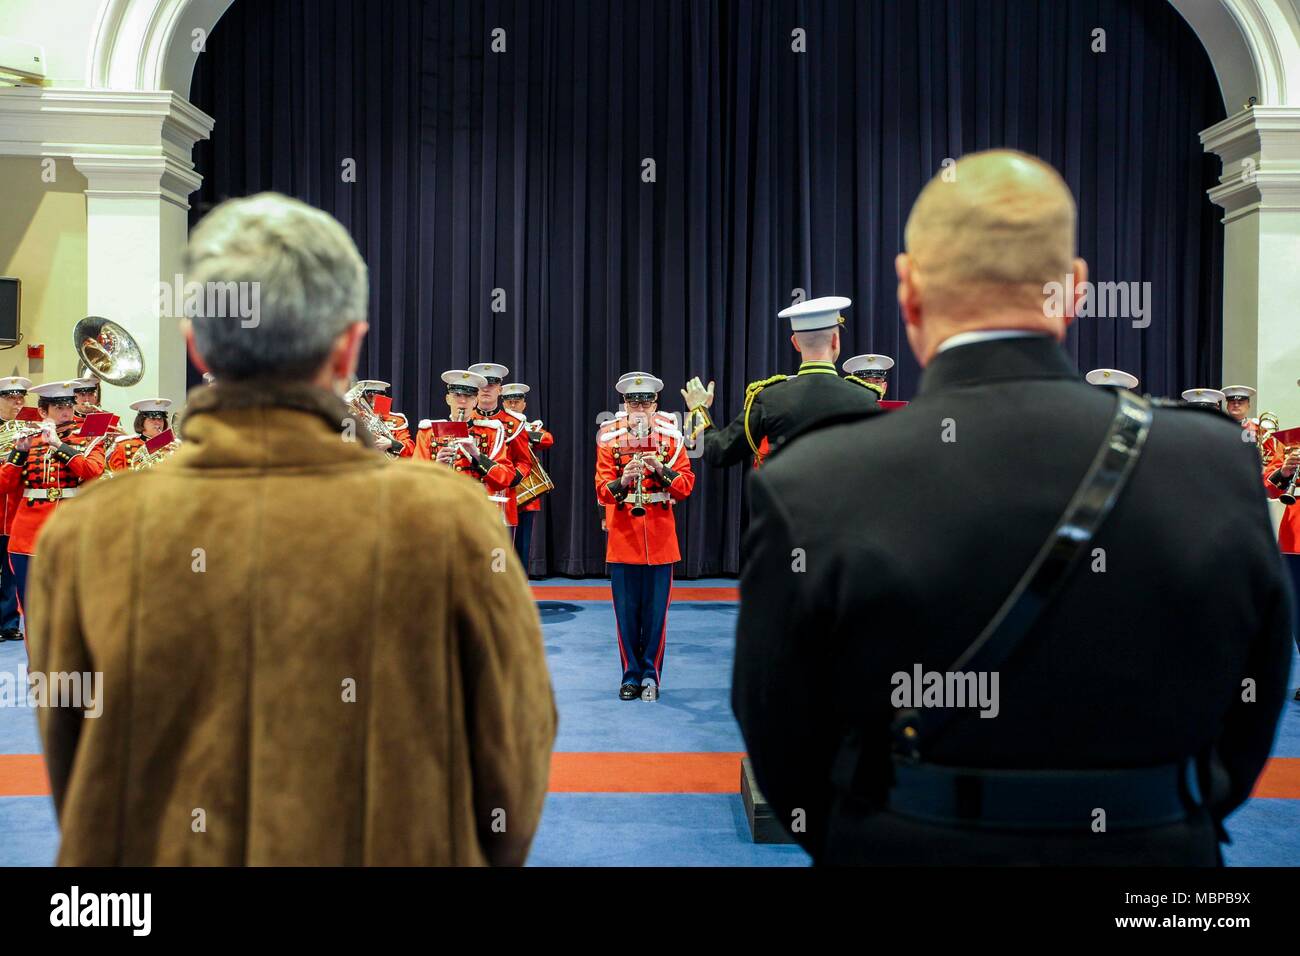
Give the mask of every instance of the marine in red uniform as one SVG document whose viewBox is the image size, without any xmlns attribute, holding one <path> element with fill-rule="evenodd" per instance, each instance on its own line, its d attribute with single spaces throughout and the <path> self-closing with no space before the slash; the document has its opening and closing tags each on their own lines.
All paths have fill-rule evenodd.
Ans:
<svg viewBox="0 0 1300 956">
<path fill-rule="evenodd" d="M 29 562 L 38 542 L 40 529 L 62 500 L 76 496 L 82 484 L 100 477 L 105 467 L 105 437 L 85 438 L 75 434 L 80 425 L 75 421 L 73 382 L 57 382 L 34 387 L 31 391 L 38 396 L 38 407 L 44 417 L 41 435 L 20 437 L 0 468 L 0 495 L 8 495 L 20 488 L 23 498 L 11 527 L 9 547 L 20 603 L 24 599 Z"/>
<path fill-rule="evenodd" d="M 1273 454 L 1266 464 L 1264 471 L 1264 484 L 1269 497 L 1282 502 L 1285 507 L 1279 528 L 1279 546 L 1284 555 L 1296 591 L 1300 594 L 1300 474 L 1300 427 L 1274 432 Z M 1300 649 L 1300 620 L 1297 621 L 1293 634 Z M 1300 702 L 1300 690 L 1296 690 L 1295 699 Z"/>
<path fill-rule="evenodd" d="M 543 428 L 541 419 L 529 422 L 526 417 L 527 399 L 530 387 L 523 383 L 513 383 L 502 386 L 501 402 L 507 412 L 521 418 L 531 453 L 535 456 L 539 451 L 550 448 L 554 443 L 553 435 Z M 540 511 L 542 495 L 538 495 L 517 508 L 518 523 L 515 535 L 515 548 L 526 573 L 529 566 L 532 533 L 536 515 Z"/>
<path fill-rule="evenodd" d="M 164 398 L 143 399 L 131 404 L 130 408 L 137 412 L 133 425 L 134 434 L 120 438 L 112 445 L 108 456 L 104 475 L 109 477 L 116 472 L 129 471 L 133 460 L 149 440 L 163 433 L 168 427 L 170 400 Z"/>
<path fill-rule="evenodd" d="M 493 419 L 474 418 L 474 409 L 483 380 L 482 376 L 465 370 L 449 370 L 441 376 L 447 386 L 446 399 L 450 413 L 449 418 L 420 421 L 415 442 L 414 457 L 450 466 L 482 483 L 490 496 L 504 511 L 505 499 L 503 492 L 509 485 L 514 472 L 505 452 L 505 426 Z M 448 422 L 466 422 L 469 437 L 446 439 L 435 435 L 435 425 Z"/>
<path fill-rule="evenodd" d="M 408 420 L 404 414 L 394 411 L 390 408 L 388 412 L 379 416 L 393 437 L 391 444 L 381 436 L 374 436 L 379 447 L 392 457 L 410 458 L 414 455 L 415 443 L 411 435 Z M 385 396 L 391 387 L 390 383 L 378 380 L 365 380 L 357 383 L 363 387 L 362 398 L 374 411 L 376 397 Z"/>
<path fill-rule="evenodd" d="M 20 489 L 15 489 L 0 497 L 0 641 L 20 641 L 24 638 L 21 631 L 15 577 L 9 562 L 8 547 L 10 528 L 22 500 Z M 32 384 L 28 379 L 20 377 L 0 377 L 0 419 L 6 432 L 5 444 L 9 444 L 13 437 L 13 430 L 21 428 L 17 423 L 19 413 L 25 405 L 26 395 Z"/>
<path fill-rule="evenodd" d="M 670 601 L 673 565 L 680 559 L 673 506 L 690 495 L 695 479 L 682 437 L 670 416 L 658 413 L 657 399 L 664 382 L 645 372 L 632 372 L 620 378 L 614 387 L 624 397 L 625 409 L 598 433 L 595 484 L 597 500 L 605 509 L 607 532 L 607 559 L 610 569 L 618 642 L 623 671 L 619 699 L 658 700 L 666 638 L 667 609 Z"/>
<path fill-rule="evenodd" d="M 477 410 L 478 417 L 495 419 L 504 425 L 508 461 L 514 469 L 514 476 L 504 493 L 507 497 L 505 508 L 506 520 L 513 533 L 518 524 L 518 510 L 515 498 L 517 485 L 530 474 L 532 458 L 529 452 L 529 441 L 525 432 L 523 416 L 509 411 L 501 405 L 500 400 L 503 379 L 508 375 L 509 369 L 503 365 L 488 362 L 471 365 L 469 370 L 485 378 L 486 384 L 479 392 Z"/>
</svg>

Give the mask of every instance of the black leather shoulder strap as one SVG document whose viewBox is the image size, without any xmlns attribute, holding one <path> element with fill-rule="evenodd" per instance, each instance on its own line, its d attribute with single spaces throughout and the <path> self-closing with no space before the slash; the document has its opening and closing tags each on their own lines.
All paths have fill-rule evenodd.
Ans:
<svg viewBox="0 0 1300 956">
<path fill-rule="evenodd" d="M 1115 505 L 1141 455 L 1151 425 L 1152 411 L 1148 401 L 1118 389 L 1116 410 L 1099 449 L 1078 488 L 1038 554 L 976 640 L 950 665 L 949 672 L 986 672 L 998 670 L 1037 621 L 1046 605 L 1051 601 Z M 959 712 L 953 709 L 898 710 L 892 729 L 896 754 L 917 759 Z"/>
</svg>

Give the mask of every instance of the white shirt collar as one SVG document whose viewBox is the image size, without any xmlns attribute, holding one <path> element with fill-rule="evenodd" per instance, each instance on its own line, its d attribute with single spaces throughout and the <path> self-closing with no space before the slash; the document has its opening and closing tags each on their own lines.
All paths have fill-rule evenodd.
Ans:
<svg viewBox="0 0 1300 956">
<path fill-rule="evenodd" d="M 936 354 L 961 346 L 1002 339 L 1023 338 L 1049 335 L 1045 332 L 1024 330 L 998 330 L 980 330 L 958 333 L 944 340 L 936 349 Z"/>
</svg>

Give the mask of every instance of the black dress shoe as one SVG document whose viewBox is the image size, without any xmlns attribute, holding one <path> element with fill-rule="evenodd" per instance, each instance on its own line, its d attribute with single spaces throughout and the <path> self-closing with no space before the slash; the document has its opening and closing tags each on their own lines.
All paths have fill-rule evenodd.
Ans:
<svg viewBox="0 0 1300 956">
<path fill-rule="evenodd" d="M 621 685 L 619 693 L 619 699 L 625 701 L 635 700 L 641 698 L 641 689 L 637 684 L 631 683 L 625 683 Z"/>
<path fill-rule="evenodd" d="M 15 641 L 20 642 L 24 639 L 21 631 L 17 629 L 9 629 L 0 632 L 0 641 Z"/>
</svg>

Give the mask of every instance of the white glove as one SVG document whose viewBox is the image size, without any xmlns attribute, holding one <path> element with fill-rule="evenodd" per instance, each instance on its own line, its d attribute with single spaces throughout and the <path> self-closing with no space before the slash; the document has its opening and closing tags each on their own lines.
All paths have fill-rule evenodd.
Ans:
<svg viewBox="0 0 1300 956">
<path fill-rule="evenodd" d="M 713 404 L 715 382 L 711 380 L 706 388 L 702 383 L 701 379 L 697 376 L 688 381 L 685 388 L 681 391 L 687 410 L 693 410 L 700 407 L 709 407 Z"/>
</svg>

